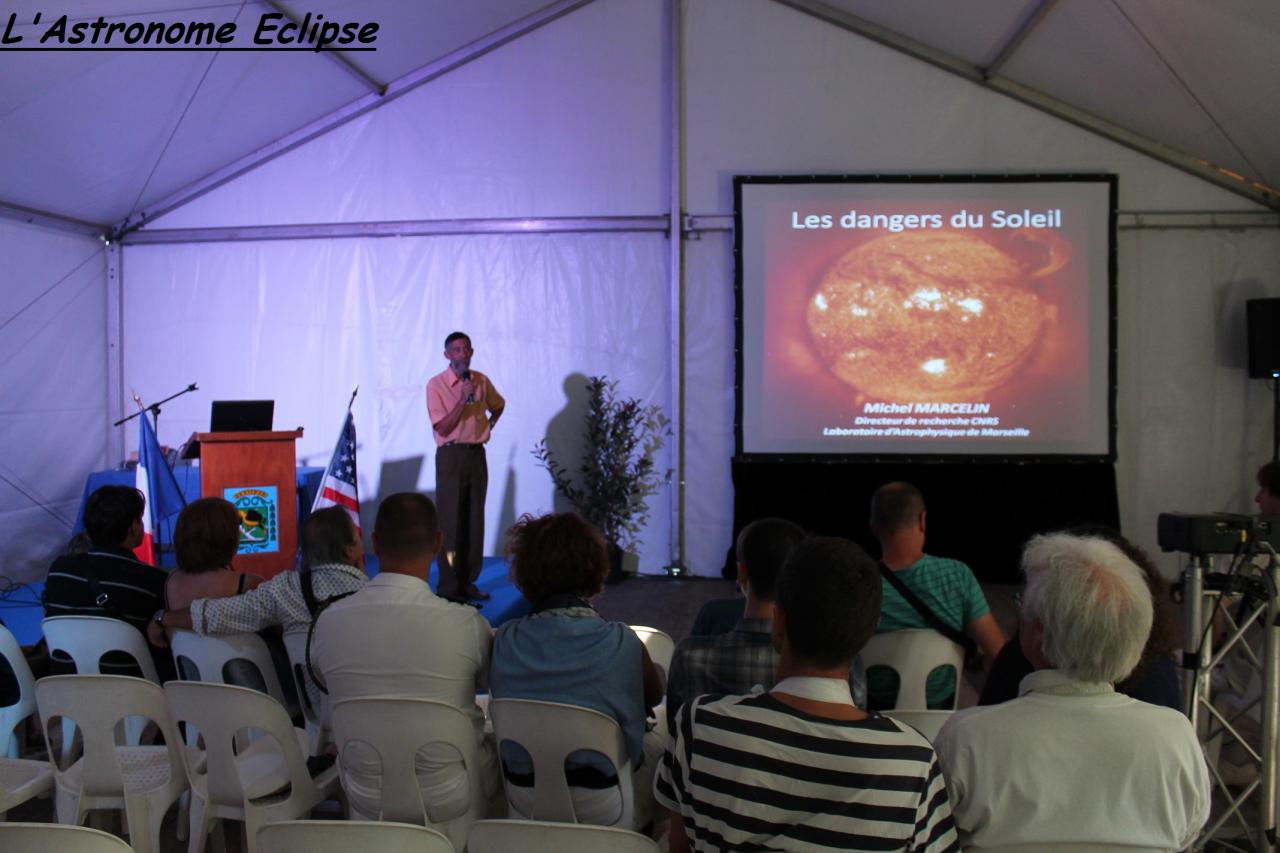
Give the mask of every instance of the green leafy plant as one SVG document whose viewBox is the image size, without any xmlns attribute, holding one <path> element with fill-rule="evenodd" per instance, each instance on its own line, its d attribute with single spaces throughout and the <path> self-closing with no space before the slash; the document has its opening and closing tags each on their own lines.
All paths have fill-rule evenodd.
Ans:
<svg viewBox="0 0 1280 853">
<path fill-rule="evenodd" d="M 655 466 L 654 458 L 664 445 L 666 436 L 670 434 L 669 420 L 657 405 L 644 406 L 639 399 L 617 397 L 617 381 L 596 375 L 588 379 L 589 402 L 585 426 L 585 445 L 576 483 L 565 465 L 554 457 L 543 438 L 532 452 L 540 465 L 550 473 L 557 492 L 567 498 L 586 519 L 599 528 L 608 542 L 629 550 L 637 544 L 639 533 L 649 519 L 648 500 L 670 476 L 670 470 L 661 473 Z"/>
</svg>

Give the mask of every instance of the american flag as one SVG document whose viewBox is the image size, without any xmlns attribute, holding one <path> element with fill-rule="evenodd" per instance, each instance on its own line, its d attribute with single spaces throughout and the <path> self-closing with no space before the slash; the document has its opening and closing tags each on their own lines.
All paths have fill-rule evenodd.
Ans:
<svg viewBox="0 0 1280 853">
<path fill-rule="evenodd" d="M 336 504 L 345 508 L 357 530 L 360 530 L 356 453 L 356 435 L 353 416 L 349 410 L 333 455 L 312 507 L 313 512 Z"/>
</svg>

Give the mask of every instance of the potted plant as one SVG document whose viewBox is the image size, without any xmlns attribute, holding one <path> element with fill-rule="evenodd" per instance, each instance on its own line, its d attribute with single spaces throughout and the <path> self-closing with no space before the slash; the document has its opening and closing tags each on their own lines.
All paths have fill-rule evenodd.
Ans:
<svg viewBox="0 0 1280 853">
<path fill-rule="evenodd" d="M 557 492 L 569 500 L 585 519 L 599 528 L 609 546 L 611 565 L 609 583 L 621 580 L 622 553 L 637 546 L 639 534 L 649 518 L 648 500 L 669 477 L 670 471 L 660 472 L 655 466 L 654 457 L 663 446 L 670 422 L 657 405 L 643 405 L 639 399 L 617 397 L 617 382 L 602 375 L 588 378 L 587 388 L 589 401 L 586 415 L 583 453 L 576 482 L 563 462 L 555 458 L 543 438 L 532 451 L 539 464 L 550 473 Z"/>
</svg>

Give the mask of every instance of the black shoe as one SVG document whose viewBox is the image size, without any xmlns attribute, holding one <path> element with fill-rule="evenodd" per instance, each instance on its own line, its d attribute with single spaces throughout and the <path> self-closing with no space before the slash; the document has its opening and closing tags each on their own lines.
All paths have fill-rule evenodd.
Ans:
<svg viewBox="0 0 1280 853">
<path fill-rule="evenodd" d="M 468 606 L 479 609 L 481 605 L 478 603 L 462 597 L 443 596 L 444 600 L 457 604 Z"/>
<path fill-rule="evenodd" d="M 468 599 L 480 601 L 488 601 L 492 598 L 491 594 L 484 592 L 474 585 L 470 585 L 467 589 L 465 593 Z"/>
</svg>

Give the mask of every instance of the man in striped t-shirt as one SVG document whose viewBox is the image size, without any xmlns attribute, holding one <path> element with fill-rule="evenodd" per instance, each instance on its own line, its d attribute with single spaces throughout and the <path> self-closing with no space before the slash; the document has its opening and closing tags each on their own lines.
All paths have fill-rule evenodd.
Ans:
<svg viewBox="0 0 1280 853">
<path fill-rule="evenodd" d="M 959 851 L 944 780 L 932 747 L 916 730 L 855 707 L 847 681 L 850 662 L 873 633 L 882 601 L 877 566 L 856 545 L 836 538 L 812 538 L 801 543 L 790 553 L 778 577 L 772 633 L 780 654 L 776 683 L 771 692 L 756 696 L 691 698 L 677 715 L 671 741 L 656 774 L 655 799 L 673 813 L 669 848 L 674 853 L 690 850 L 862 850 Z"/>
</svg>

